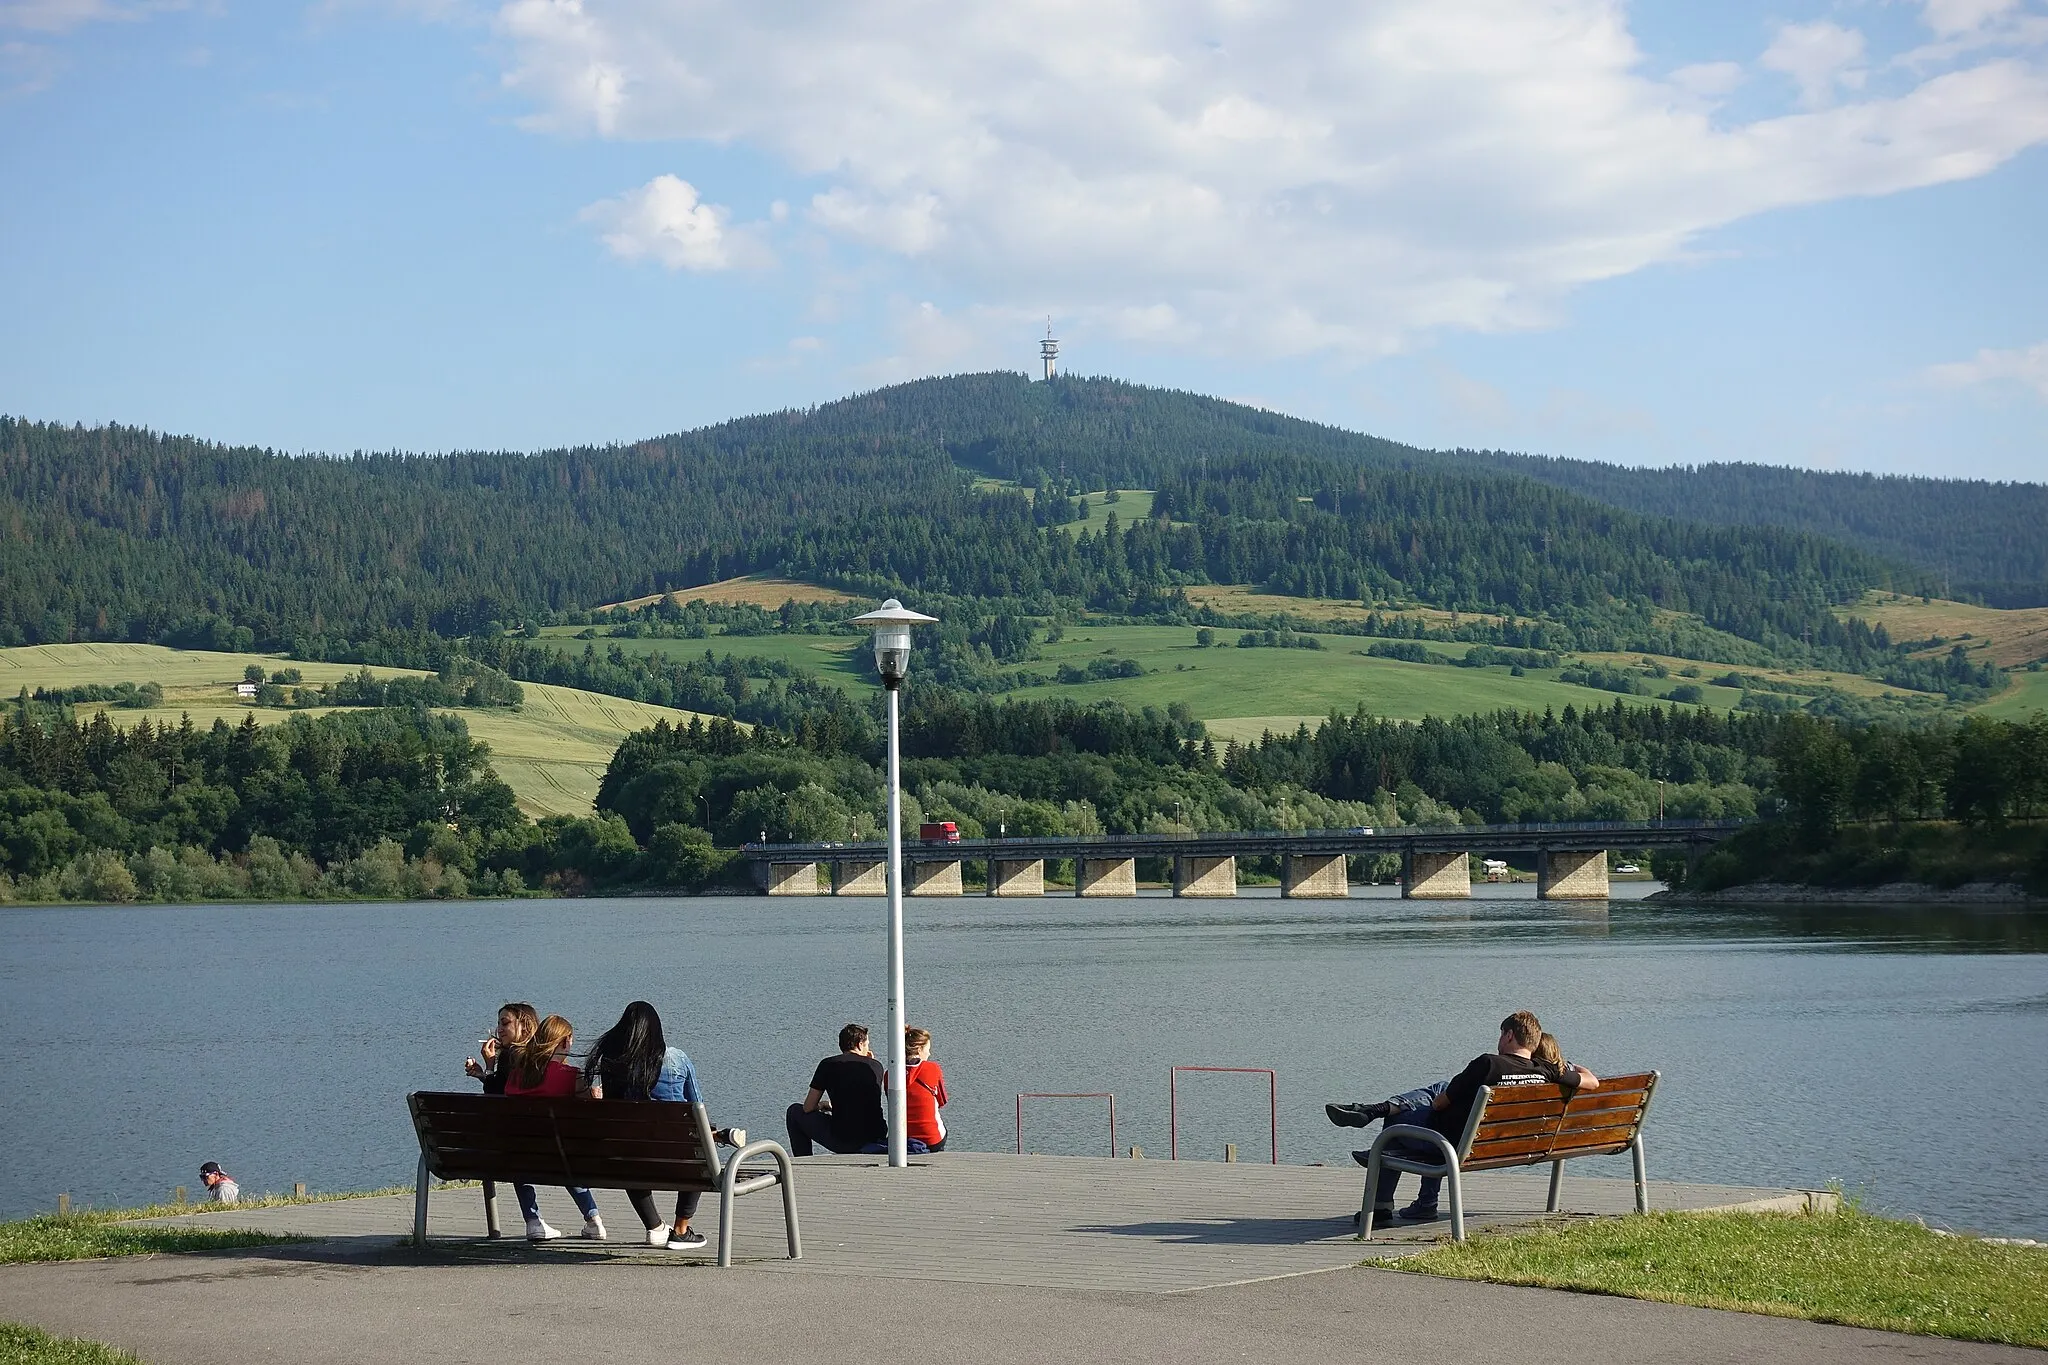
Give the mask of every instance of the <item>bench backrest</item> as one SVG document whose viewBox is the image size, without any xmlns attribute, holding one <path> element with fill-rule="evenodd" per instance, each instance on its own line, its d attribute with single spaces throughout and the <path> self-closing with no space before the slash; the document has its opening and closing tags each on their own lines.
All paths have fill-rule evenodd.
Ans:
<svg viewBox="0 0 2048 1365">
<path fill-rule="evenodd" d="M 622 1189 L 716 1189 L 721 1168 L 706 1111 L 700 1103 L 484 1095 L 471 1092 L 415 1092 L 407 1100 L 429 1170 L 441 1180 L 485 1180 Z"/>
<path fill-rule="evenodd" d="M 1603 1079 L 1598 1089 L 1580 1092 L 1553 1085 L 1482 1088 L 1459 1150 L 1461 1168 L 1468 1170 L 1524 1165 L 1572 1156 L 1608 1154 L 1625 1150 L 1640 1131 L 1659 1077 L 1655 1071 Z"/>
</svg>

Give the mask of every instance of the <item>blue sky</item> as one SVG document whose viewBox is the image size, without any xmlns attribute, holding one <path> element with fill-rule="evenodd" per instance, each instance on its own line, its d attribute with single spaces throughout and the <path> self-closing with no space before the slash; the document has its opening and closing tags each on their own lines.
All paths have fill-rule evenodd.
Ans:
<svg viewBox="0 0 2048 1365">
<path fill-rule="evenodd" d="M 2048 469 L 2048 0 L 1621 4 L 1600 0 L 1391 0 L 1346 6 L 1263 0 L 1038 0 L 1032 5 L 521 0 L 238 4 L 137 0 L 0 0 L 0 412 L 68 421 L 116 421 L 294 450 L 517 448 L 632 439 L 938 372 L 1031 366 L 1049 313 L 1071 369 L 1230 396 L 1428 446 L 1488 446 L 1638 463 L 1748 459 L 1852 469 L 2040 480 Z"/>
</svg>

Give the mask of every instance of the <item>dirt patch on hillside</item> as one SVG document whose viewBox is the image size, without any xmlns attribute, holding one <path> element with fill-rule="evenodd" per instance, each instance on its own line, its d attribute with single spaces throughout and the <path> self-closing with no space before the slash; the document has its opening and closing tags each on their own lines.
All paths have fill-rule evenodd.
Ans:
<svg viewBox="0 0 2048 1365">
<path fill-rule="evenodd" d="M 1363 622 L 1374 611 L 1355 600 L 1305 598 L 1263 593 L 1252 585 L 1200 585 L 1183 589 L 1191 603 L 1229 614 L 1258 614 L 1287 613 L 1313 620 Z M 1421 620 L 1435 627 L 1476 620 L 1499 624 L 1500 617 L 1428 608 L 1379 608 L 1378 613 L 1383 620 L 1397 618 Z"/>
<path fill-rule="evenodd" d="M 764 575 L 752 575 L 671 592 L 665 595 L 679 603 L 698 601 L 727 605 L 753 605 L 776 609 L 790 600 L 800 603 L 850 603 L 860 600 L 840 590 Z M 607 609 L 619 606 L 637 609 L 658 603 L 664 594 L 654 594 L 608 605 Z"/>
<path fill-rule="evenodd" d="M 1884 625 L 1894 640 L 1903 642 L 1944 636 L 1950 643 L 1927 652 L 1944 652 L 1956 643 L 2005 667 L 2014 667 L 2048 657 L 2048 607 L 2001 610 L 1939 599 L 1924 604 L 1916 597 L 1893 598 L 1888 593 L 1871 593 L 1856 605 L 1843 609 L 1841 614 Z"/>
</svg>

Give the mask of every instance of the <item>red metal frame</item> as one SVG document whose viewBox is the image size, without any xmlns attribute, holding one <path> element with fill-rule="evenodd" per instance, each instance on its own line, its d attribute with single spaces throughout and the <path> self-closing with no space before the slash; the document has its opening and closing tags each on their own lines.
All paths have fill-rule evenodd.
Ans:
<svg viewBox="0 0 2048 1365">
<path fill-rule="evenodd" d="M 1116 1133 L 1116 1122 L 1114 1094 L 1110 1092 L 1020 1092 L 1016 1100 L 1016 1154 L 1023 1154 L 1023 1126 L 1024 1100 L 1035 1098 L 1082 1099 L 1102 1098 L 1108 1101 L 1109 1134 L 1109 1155 L 1114 1158 L 1117 1154 Z"/>
<path fill-rule="evenodd" d="M 1247 1074 L 1262 1074 L 1268 1077 L 1271 1132 L 1271 1164 L 1278 1165 L 1277 1086 L 1277 1073 L 1269 1068 L 1204 1066 L 1187 1065 L 1169 1067 L 1170 1118 L 1170 1159 L 1177 1160 L 1177 1074 L 1184 1071 Z"/>
</svg>

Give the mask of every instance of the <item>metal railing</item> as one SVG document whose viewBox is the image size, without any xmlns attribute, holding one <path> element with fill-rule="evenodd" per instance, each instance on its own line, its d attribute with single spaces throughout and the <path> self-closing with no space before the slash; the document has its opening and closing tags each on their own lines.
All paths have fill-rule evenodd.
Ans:
<svg viewBox="0 0 2048 1365">
<path fill-rule="evenodd" d="M 1265 1075 L 1269 1082 L 1270 1127 L 1271 1141 L 1271 1163 L 1278 1165 L 1277 1086 L 1277 1073 L 1271 1068 L 1180 1065 L 1169 1068 L 1170 1122 L 1170 1159 L 1178 1160 L 1178 1131 L 1177 1076 L 1181 1072 L 1227 1073 Z"/>
<path fill-rule="evenodd" d="M 1024 1122 L 1024 1101 L 1028 1099 L 1089 1099 L 1102 1098 L 1108 1102 L 1109 1144 L 1108 1154 L 1113 1158 L 1117 1154 L 1115 1096 L 1109 1092 L 1019 1092 L 1016 1101 L 1016 1152 L 1021 1156 L 1024 1152 L 1023 1140 Z"/>
<path fill-rule="evenodd" d="M 1539 822 L 1493 825 L 1361 826 L 1335 829 L 1214 831 L 1078 836 L 1070 835 L 967 839 L 950 842 L 905 840 L 906 860 L 1007 857 L 1015 858 L 1133 856 L 1168 856 L 1197 853 L 1208 847 L 1283 854 L 1292 846 L 1361 853 L 1399 850 L 1404 844 L 1443 841 L 1495 848 L 1527 840 L 1544 844 L 1583 835 L 1610 849 L 1701 841 L 1731 834 L 1751 822 L 1731 819 L 1668 819 L 1664 820 Z M 744 843 L 741 852 L 752 860 L 817 861 L 887 858 L 886 844 L 878 842 Z"/>
</svg>

